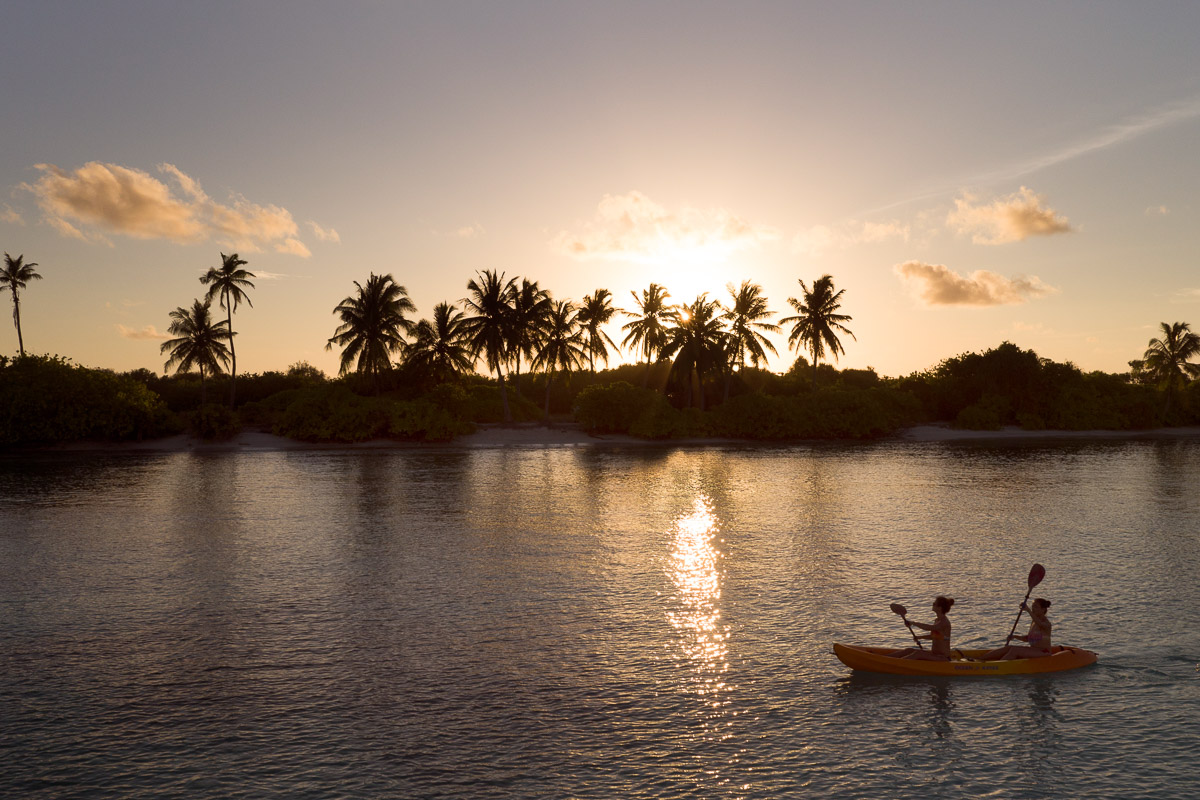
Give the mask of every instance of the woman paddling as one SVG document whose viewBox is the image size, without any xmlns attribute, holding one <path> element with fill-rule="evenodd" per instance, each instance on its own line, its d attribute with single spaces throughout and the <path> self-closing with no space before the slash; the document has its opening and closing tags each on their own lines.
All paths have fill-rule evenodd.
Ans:
<svg viewBox="0 0 1200 800">
<path fill-rule="evenodd" d="M 1036 598 L 1031 607 L 1022 602 L 1021 609 L 1030 612 L 1031 624 L 1027 635 L 1015 635 L 1013 638 L 1026 642 L 1027 646 L 1007 645 L 982 655 L 982 660 L 1007 660 L 1047 656 L 1051 654 L 1051 639 L 1052 625 L 1046 614 L 1051 604 L 1049 600 L 1042 598 Z"/>
<path fill-rule="evenodd" d="M 930 633 L 914 637 L 918 639 L 929 639 L 931 643 L 930 650 L 907 648 L 889 653 L 891 656 L 908 659 L 946 661 L 951 659 L 950 639 L 951 635 L 951 623 L 946 615 L 954 603 L 954 599 L 939 595 L 931 605 L 936 617 L 934 624 L 927 624 L 905 620 L 909 624 Z"/>
</svg>

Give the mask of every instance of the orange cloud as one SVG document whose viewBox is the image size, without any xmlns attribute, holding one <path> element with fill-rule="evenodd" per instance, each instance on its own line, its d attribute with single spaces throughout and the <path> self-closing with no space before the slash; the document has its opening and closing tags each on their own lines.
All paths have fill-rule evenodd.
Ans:
<svg viewBox="0 0 1200 800">
<path fill-rule="evenodd" d="M 986 270 L 975 271 L 969 276 L 963 276 L 943 265 L 933 265 L 915 261 L 908 261 L 892 268 L 913 290 L 915 295 L 926 304 L 932 306 L 943 305 L 988 306 L 1017 304 L 1058 292 L 1055 288 L 1046 284 L 1036 277 L 1007 278 Z"/>
<path fill-rule="evenodd" d="M 154 325 L 148 325 L 139 330 L 130 328 L 121 324 L 117 324 L 116 327 L 120 335 L 124 338 L 135 340 L 152 340 L 161 341 L 171 338 L 168 334 L 158 332 Z"/>
<path fill-rule="evenodd" d="M 143 239 L 162 239 L 182 244 L 195 244 L 210 240 L 250 253 L 269 249 L 308 257 L 309 251 L 297 237 L 298 228 L 289 211 L 279 206 L 254 204 L 235 194 L 229 203 L 218 203 L 205 194 L 198 182 L 171 164 L 160 164 L 158 170 L 173 179 L 177 191 L 144 171 L 113 164 L 91 162 L 71 172 L 50 164 L 34 165 L 43 173 L 35 183 L 22 187 L 34 193 L 45 220 L 63 235 L 93 241 L 106 241 L 105 232 Z"/>
<path fill-rule="evenodd" d="M 632 261 L 640 263 L 658 263 L 682 258 L 709 261 L 721 261 L 735 253 L 778 238 L 778 232 L 767 226 L 756 225 L 723 209 L 700 209 L 685 207 L 671 211 L 639 192 L 633 191 L 623 195 L 605 195 L 598 204 L 596 216 L 577 232 L 561 232 L 551 243 L 561 253 L 580 259 L 602 258 Z"/>
<path fill-rule="evenodd" d="M 792 241 L 793 252 L 810 255 L 815 255 L 831 249 L 842 249 L 860 244 L 877 243 L 894 240 L 909 242 L 911 227 L 896 220 L 885 222 L 863 222 L 855 220 L 848 220 L 834 227 L 819 225 L 797 233 Z"/>
<path fill-rule="evenodd" d="M 1042 198 L 1023 185 L 1018 192 L 999 199 L 988 205 L 974 205 L 974 196 L 966 195 L 955 200 L 956 208 L 947 216 L 947 224 L 961 234 L 970 234 L 974 243 L 988 245 L 996 245 L 1025 240 L 1031 236 L 1059 234 L 1072 231 L 1069 221 L 1054 210 L 1041 206 Z"/>
<path fill-rule="evenodd" d="M 0 206 L 0 222 L 4 222 L 24 226 L 24 220 L 20 213 L 7 204 L 2 205 L 4 206 Z"/>
</svg>

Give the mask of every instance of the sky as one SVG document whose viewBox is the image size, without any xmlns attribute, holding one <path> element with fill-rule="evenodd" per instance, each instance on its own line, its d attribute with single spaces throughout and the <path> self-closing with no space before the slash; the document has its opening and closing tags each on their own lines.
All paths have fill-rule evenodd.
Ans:
<svg viewBox="0 0 1200 800">
<path fill-rule="evenodd" d="M 336 375 L 339 354 L 324 347 L 337 325 L 332 309 L 372 273 L 389 273 L 406 288 L 422 319 L 441 301 L 460 302 L 476 272 L 489 269 L 536 280 L 556 298 L 575 300 L 604 287 L 623 310 L 653 281 L 666 287 L 675 302 L 728 297 L 728 284 L 759 283 L 777 319 L 795 313 L 788 302 L 823 274 L 832 275 L 851 320 L 839 365 L 900 377 L 1006 341 L 1085 370 L 1125 371 L 1163 322 L 1200 322 L 1200 3 L 704 2 L 69 2 L 9 0 L 0 6 L 0 28 L 8 32 L 0 77 L 0 105 L 5 111 L 0 158 L 0 249 L 37 263 L 41 276 L 20 295 L 25 350 L 62 355 L 89 367 L 162 370 L 169 312 L 204 295 L 198 277 L 232 251 L 247 261 L 256 286 L 234 316 L 239 372 L 280 370 L 304 360 Z M 784 328 L 767 368 L 784 372 L 794 359 Z M 16 328 L 0 326 L 0 354 L 17 352 Z"/>
</svg>

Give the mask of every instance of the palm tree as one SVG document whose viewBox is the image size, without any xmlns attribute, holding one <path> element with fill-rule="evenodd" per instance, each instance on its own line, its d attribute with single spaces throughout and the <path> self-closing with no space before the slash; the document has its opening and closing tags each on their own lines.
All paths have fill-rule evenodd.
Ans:
<svg viewBox="0 0 1200 800">
<path fill-rule="evenodd" d="M 466 332 L 464 328 L 464 315 L 452 304 L 441 302 L 434 307 L 432 321 L 422 319 L 414 329 L 414 341 L 408 350 L 409 363 L 425 366 L 438 380 L 447 381 L 460 374 L 469 373 L 473 366 L 470 349 L 466 342 Z"/>
<path fill-rule="evenodd" d="M 590 372 L 595 373 L 595 359 L 598 355 L 607 365 L 608 359 L 608 344 L 618 350 L 617 344 L 599 327 L 610 322 L 617 310 L 611 306 L 611 292 L 606 289 L 598 289 L 591 295 L 585 295 L 576 316 L 584 331 L 585 349 L 588 356 Z"/>
<path fill-rule="evenodd" d="M 512 308 L 512 357 L 515 392 L 520 395 L 520 375 L 522 358 L 532 359 L 541 339 L 550 309 L 551 301 L 549 292 L 541 289 L 536 281 L 522 279 L 520 287 L 514 285 L 510 300 Z"/>
<path fill-rule="evenodd" d="M 731 283 L 727 287 L 733 302 L 729 307 L 723 306 L 722 318 L 728 322 L 732 361 L 738 365 L 739 372 L 744 371 L 747 353 L 753 366 L 766 361 L 766 350 L 777 353 L 776 348 L 760 331 L 779 332 L 779 326 L 765 321 L 772 313 L 767 307 L 767 299 L 763 296 L 762 287 L 747 280 L 742 282 L 740 289 L 735 290 Z"/>
<path fill-rule="evenodd" d="M 799 280 L 803 294 L 803 302 L 788 297 L 788 303 L 796 310 L 798 315 L 781 319 L 780 324 L 795 323 L 788 338 L 789 349 L 806 347 L 813 356 L 813 385 L 815 388 L 819 361 L 825 354 L 827 345 L 834 360 L 845 351 L 834 331 L 838 331 L 856 337 L 843 323 L 851 321 L 851 316 L 836 313 L 841 306 L 840 300 L 845 290 L 834 291 L 833 276 L 826 274 L 815 281 L 810 292 L 803 279 Z"/>
<path fill-rule="evenodd" d="M 1163 321 L 1160 326 L 1163 335 L 1161 339 L 1152 337 L 1144 354 L 1143 369 L 1166 389 L 1166 407 L 1163 415 L 1169 415 L 1173 398 L 1189 379 L 1200 377 L 1200 365 L 1189 363 L 1200 354 L 1200 335 L 1191 331 L 1189 324 L 1177 322 L 1169 325 Z"/>
<path fill-rule="evenodd" d="M 356 281 L 357 293 L 343 299 L 333 311 L 341 320 L 341 324 L 326 344 L 326 350 L 330 350 L 336 344 L 343 348 L 340 361 L 340 376 L 349 373 L 352 367 L 359 373 L 371 376 L 372 387 L 378 393 L 378 374 L 391 369 L 391 355 L 402 352 L 406 346 L 403 336 L 412 332 L 413 324 L 404 314 L 415 311 L 415 306 L 409 298 L 405 287 L 397 284 L 391 274 L 381 275 L 370 273 L 365 287 Z"/>
<path fill-rule="evenodd" d="M 671 311 L 669 317 L 668 339 L 661 351 L 661 357 L 677 356 L 671 368 L 672 373 L 682 376 L 684 381 L 686 404 L 691 406 L 693 373 L 695 376 L 699 394 L 699 408 L 704 411 L 705 403 L 703 381 L 705 373 L 713 368 L 722 369 L 726 358 L 726 335 L 718 312 L 719 306 L 718 301 L 709 301 L 706 293 L 698 296 L 691 306 L 679 306 Z"/>
<path fill-rule="evenodd" d="M 643 378 L 643 386 L 647 385 L 654 357 L 661 351 L 668 339 L 667 329 L 664 322 L 669 313 L 666 301 L 670 294 L 661 286 L 652 282 L 639 299 L 636 293 L 630 292 L 639 308 L 639 312 L 625 311 L 621 312 L 634 319 L 622 326 L 622 330 L 628 332 L 621 346 L 640 347 L 641 353 L 646 356 L 647 368 Z"/>
<path fill-rule="evenodd" d="M 33 269 L 39 265 L 35 262 L 23 263 L 23 254 L 14 259 L 5 251 L 5 266 L 0 272 L 0 287 L 7 287 L 11 292 L 14 309 L 13 312 L 14 322 L 18 335 L 20 357 L 24 357 L 23 340 L 20 321 L 19 302 L 19 290 L 26 288 L 28 281 L 43 278 Z"/>
<path fill-rule="evenodd" d="M 210 312 L 211 300 L 196 299 L 191 309 L 180 307 L 170 313 L 171 322 L 167 332 L 177 337 L 163 342 L 159 353 L 169 353 L 170 357 L 164 366 L 165 371 L 175 367 L 179 373 L 189 372 L 193 366 L 199 369 L 202 390 L 201 403 L 206 403 L 206 375 L 219 374 L 223 366 L 229 364 L 230 352 L 224 341 L 236 335 L 229 331 L 227 321 L 213 322 Z"/>
<path fill-rule="evenodd" d="M 549 421 L 551 388 L 556 369 L 568 372 L 582 368 L 585 356 L 584 332 L 578 321 L 578 313 L 570 301 L 558 301 L 552 303 L 546 318 L 546 323 L 541 343 L 533 362 L 533 367 L 545 369 L 547 373 L 544 420 Z"/>
<path fill-rule="evenodd" d="M 215 296 L 220 296 L 220 307 L 227 311 L 227 329 L 230 335 L 229 346 L 231 359 L 230 384 L 230 408 L 235 406 L 236 354 L 233 338 L 232 314 L 242 300 L 252 307 L 252 303 L 245 292 L 245 288 L 254 289 L 254 284 L 248 279 L 256 276 L 252 273 L 240 268 L 249 262 L 239 259 L 237 252 L 228 256 L 221 252 L 222 263 L 220 267 L 210 267 L 200 279 L 201 284 L 210 285 L 206 298 L 211 301 Z"/>
<path fill-rule="evenodd" d="M 467 317 L 464 323 L 473 357 L 484 356 L 489 369 L 497 374 L 501 395 L 504 423 L 513 421 L 509 407 L 503 368 L 511 352 L 513 310 L 511 300 L 516 278 L 505 280 L 504 274 L 487 269 L 468 282 L 467 287 L 471 295 L 463 300 Z"/>
</svg>

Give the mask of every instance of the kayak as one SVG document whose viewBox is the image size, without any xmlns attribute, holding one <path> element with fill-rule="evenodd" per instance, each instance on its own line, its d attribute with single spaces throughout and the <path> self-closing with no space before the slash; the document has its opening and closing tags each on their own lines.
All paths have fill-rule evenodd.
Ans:
<svg viewBox="0 0 1200 800">
<path fill-rule="evenodd" d="M 978 660 L 989 650 L 955 650 L 954 654 L 962 656 L 950 661 L 930 661 L 898 658 L 886 655 L 897 648 L 851 646 L 834 643 L 834 652 L 842 663 L 854 670 L 910 676 L 969 676 L 974 677 L 1031 674 L 1058 672 L 1091 665 L 1097 661 L 1098 655 L 1094 652 L 1071 646 L 1054 646 L 1050 655 L 1034 658 L 992 661 Z"/>
</svg>

